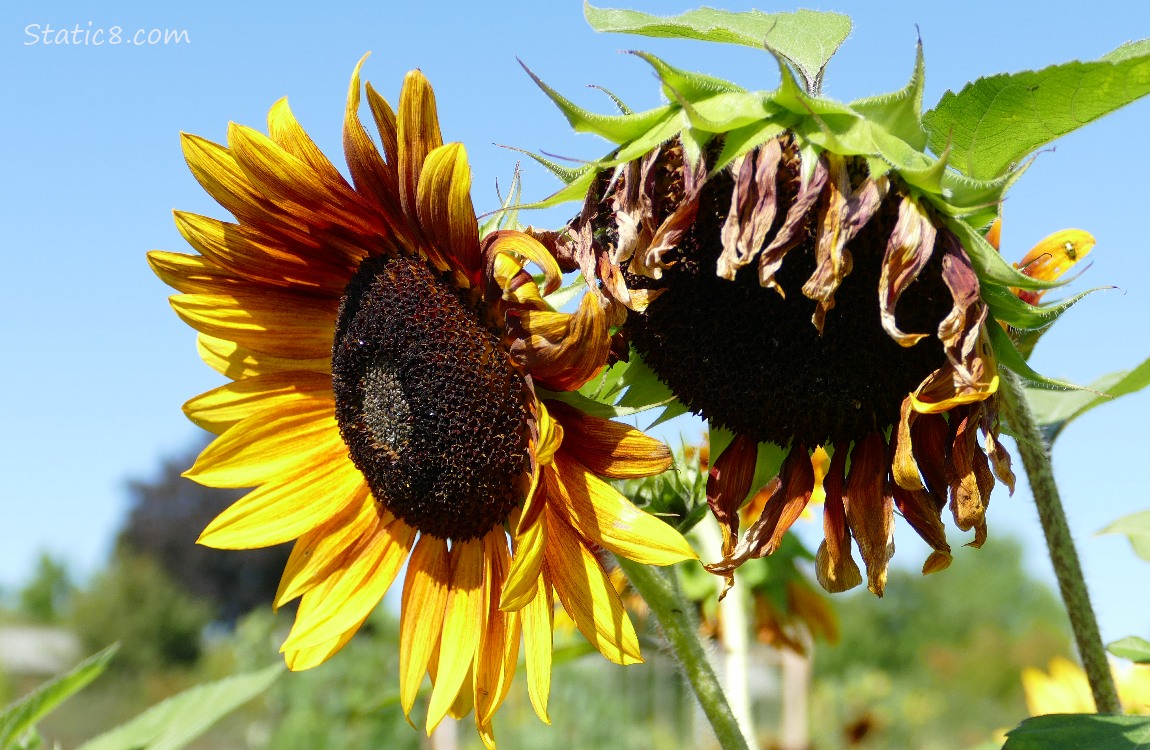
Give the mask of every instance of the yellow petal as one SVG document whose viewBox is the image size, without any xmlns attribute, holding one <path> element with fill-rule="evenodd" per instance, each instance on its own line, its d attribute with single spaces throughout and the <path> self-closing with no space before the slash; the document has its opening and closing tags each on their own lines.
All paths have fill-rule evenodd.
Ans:
<svg viewBox="0 0 1150 750">
<path fill-rule="evenodd" d="M 286 472 L 293 472 L 304 466 L 317 466 L 334 454 L 347 454 L 334 417 L 334 403 L 330 400 L 312 398 L 258 413 L 236 424 L 215 440 L 204 450 L 186 476 L 202 484 L 218 487 L 250 487 L 274 480 Z"/>
<path fill-rule="evenodd" d="M 553 622 L 554 608 L 550 586 L 545 581 L 543 577 L 537 577 L 535 581 L 536 593 L 521 610 L 522 630 L 530 701 L 538 717 L 547 724 L 551 724 L 547 710 L 550 685 L 553 649 Z"/>
<path fill-rule="evenodd" d="M 698 557 L 683 536 L 671 526 L 634 506 L 613 487 L 592 474 L 581 464 L 561 451 L 555 457 L 556 472 L 545 472 L 543 490 L 547 493 L 548 507 L 586 538 L 614 553 L 643 564 L 664 565 Z"/>
<path fill-rule="evenodd" d="M 404 223 L 398 213 L 398 189 L 395 160 L 393 156 L 391 163 L 386 163 L 368 134 L 359 117 L 360 99 L 360 70 L 369 55 L 364 55 L 356 65 L 349 85 L 343 129 L 343 140 L 346 160 L 357 191 L 371 200 L 386 216 L 393 229 L 401 228 Z M 397 237 L 409 253 L 414 252 L 414 246 L 406 236 L 407 232 L 397 231 Z M 390 110 L 385 101 L 383 106 Z M 394 124 L 394 114 L 391 118 Z"/>
<path fill-rule="evenodd" d="M 330 379 L 331 365 L 331 356 L 311 358 L 296 358 L 282 357 L 256 352 L 232 341 L 201 333 L 197 338 L 197 351 L 202 360 L 216 371 L 234 380 L 280 371 L 304 371 L 327 374 Z"/>
<path fill-rule="evenodd" d="M 487 725 L 506 696 L 515 673 L 518 656 L 520 633 L 520 617 L 518 612 L 503 612 L 498 605 L 509 564 L 509 554 L 505 532 L 500 525 L 483 538 L 485 562 L 483 602 L 487 608 L 486 620 L 475 664 L 475 701 L 476 721 L 479 726 Z"/>
<path fill-rule="evenodd" d="M 321 181 L 346 184 L 339 172 L 307 134 L 294 116 L 285 97 L 277 101 L 268 112 L 268 132 L 272 141 L 286 152 L 306 163 Z"/>
<path fill-rule="evenodd" d="M 150 251 L 147 255 L 149 266 L 163 282 L 183 293 L 227 294 L 250 287 L 242 278 L 206 258 L 163 251 Z"/>
<path fill-rule="evenodd" d="M 545 555 L 545 570 L 564 608 L 587 640 L 609 660 L 618 664 L 641 663 L 638 639 L 618 595 L 594 555 L 585 547 L 578 534 L 548 508 L 549 543 Z"/>
<path fill-rule="evenodd" d="M 409 563 L 402 596 L 400 639 L 400 683 L 401 705 L 406 716 L 410 715 L 433 650 L 438 641 L 447 602 L 450 577 L 449 554 L 445 540 L 422 534 L 414 549 Z"/>
<path fill-rule="evenodd" d="M 542 295 L 550 294 L 558 289 L 562 281 L 562 272 L 555 258 L 538 240 L 522 232 L 510 230 L 498 230 L 486 236 L 483 242 L 484 256 L 487 260 L 488 276 L 499 282 L 501 288 L 506 289 L 507 285 L 526 262 L 535 263 L 543 273 L 545 279 Z M 501 268 L 500 259 L 514 258 L 515 272 L 507 264 Z M 532 298 L 539 296 L 537 287 Z"/>
<path fill-rule="evenodd" d="M 486 604 L 483 600 L 483 570 L 485 563 L 482 544 L 479 538 L 453 544 L 451 552 L 452 571 L 442 629 L 440 655 L 428 708 L 426 727 L 429 734 L 445 717 L 456 697 L 472 664 L 478 645 Z"/>
<path fill-rule="evenodd" d="M 1021 272 L 1030 277 L 1047 281 L 1053 281 L 1059 279 L 1091 252 L 1097 242 L 1090 233 L 1076 229 L 1068 229 L 1056 232 L 1046 237 L 1034 246 L 1016 266 Z M 1038 304 L 1046 290 L 1026 290 L 1017 289 L 1012 290 L 1025 301 L 1031 304 Z"/>
<path fill-rule="evenodd" d="M 313 646 L 285 651 L 283 655 L 288 668 L 292 671 L 301 671 L 310 669 L 323 663 L 347 644 L 362 625 L 362 620 L 342 634 L 320 644 Z"/>
<path fill-rule="evenodd" d="M 379 507 L 365 485 L 353 501 L 318 527 L 301 535 L 294 545 L 281 577 L 273 605 L 277 608 L 298 597 L 321 582 L 344 561 L 348 551 L 354 548 L 356 540 L 365 536 L 377 521 L 388 524 L 395 519 Z"/>
<path fill-rule="evenodd" d="M 565 427 L 563 449 L 596 475 L 617 479 L 641 478 L 661 473 L 671 466 L 672 460 L 670 451 L 664 443 L 650 437 L 633 427 L 612 420 L 591 416 L 574 407 L 550 400 L 547 404 L 553 415 Z"/>
<path fill-rule="evenodd" d="M 287 651 L 317 646 L 343 634 L 357 623 L 362 622 L 378 604 L 406 559 L 414 540 L 414 530 L 398 519 L 384 526 L 385 517 L 379 517 L 373 528 L 347 551 L 345 565 L 302 596 L 294 625 L 281 649 Z"/>
<path fill-rule="evenodd" d="M 284 405 L 311 398 L 333 399 L 330 376 L 318 373 L 300 372 L 275 372 L 241 380 L 221 386 L 191 399 L 183 407 L 185 414 L 192 422 L 206 430 L 219 434 L 238 422 L 264 410 L 275 410 Z"/>
<path fill-rule="evenodd" d="M 478 226 L 470 195 L 471 173 L 464 146 L 458 143 L 451 143 L 432 150 L 426 157 L 417 188 L 417 206 L 419 220 L 435 247 L 453 259 L 453 268 L 462 270 L 470 286 L 478 283 L 481 266 L 479 254 Z"/>
<path fill-rule="evenodd" d="M 544 557 L 544 551 L 547 544 L 546 514 L 540 513 L 535 523 L 519 531 L 515 538 L 516 547 L 501 596 L 500 607 L 506 611 L 518 610 L 527 604 L 537 594 L 537 583 L 539 579 Z"/>
<path fill-rule="evenodd" d="M 588 382 L 605 367 L 610 345 L 610 340 L 607 316 L 595 295 L 585 293 L 577 311 L 573 314 L 534 310 L 520 310 L 515 325 L 522 330 L 520 340 L 512 351 L 522 354 L 534 378 L 546 387 L 558 390 L 574 390 Z"/>
<path fill-rule="evenodd" d="M 264 196 L 292 213 L 307 216 L 309 224 L 322 227 L 334 225 L 366 237 L 380 235 L 384 229 L 367 203 L 351 189 L 340 176 L 338 181 L 326 179 L 305 162 L 286 151 L 269 138 L 250 128 L 232 122 L 228 129 L 229 149 L 237 164 L 253 185 Z"/>
<path fill-rule="evenodd" d="M 404 213 L 414 219 L 417 215 L 417 190 L 426 155 L 443 144 L 438 119 L 434 94 L 428 81 L 419 70 L 413 70 L 406 75 L 400 96 L 398 118 L 398 148 L 399 194 Z"/>
<path fill-rule="evenodd" d="M 296 539 L 304 533 L 319 526 L 361 497 L 365 488 L 364 477 L 342 451 L 330 455 L 313 466 L 305 465 L 247 494 L 218 515 L 199 536 L 198 543 L 219 549 L 242 549 L 270 546 Z"/>
<path fill-rule="evenodd" d="M 316 241 L 310 245 L 274 238 L 256 228 L 234 224 L 182 211 L 175 211 L 173 215 L 178 230 L 188 243 L 207 258 L 243 278 L 263 286 L 294 289 L 340 297 L 355 269 L 360 255 L 342 252 L 338 245 Z"/>
<path fill-rule="evenodd" d="M 278 232 L 302 238 L 308 235 L 308 225 L 305 219 L 293 217 L 267 200 L 253 185 L 227 149 L 204 138 L 184 133 L 180 136 L 185 158 L 195 178 L 216 201 L 243 223 L 251 225 L 275 226 Z"/>
<path fill-rule="evenodd" d="M 213 336 L 233 341 L 242 346 L 260 352 L 285 358 L 316 359 L 330 353 L 339 300 L 304 296 L 285 292 L 264 290 L 257 294 L 184 294 L 172 296 L 170 302 L 177 315 L 194 329 Z"/>
</svg>

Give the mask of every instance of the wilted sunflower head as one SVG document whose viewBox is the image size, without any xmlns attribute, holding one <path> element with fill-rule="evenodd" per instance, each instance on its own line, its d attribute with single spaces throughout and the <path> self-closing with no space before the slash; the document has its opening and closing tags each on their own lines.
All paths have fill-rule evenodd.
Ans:
<svg viewBox="0 0 1150 750">
<path fill-rule="evenodd" d="M 772 553 L 816 489 L 810 454 L 821 446 L 833 457 L 823 479 L 825 539 L 817 554 L 818 581 L 829 591 L 843 591 L 863 580 L 851 552 L 851 538 L 860 546 L 870 590 L 881 596 L 893 550 L 893 519 L 896 509 L 932 548 L 923 573 L 945 569 L 952 558 L 940 514 L 948 505 L 959 529 L 974 531 L 972 547 L 986 540 L 985 512 L 996 477 L 1014 490 L 1009 456 L 999 440 L 998 368 L 1001 364 L 1033 376 L 999 319 L 1016 329 L 1042 328 L 1062 311 L 1031 307 L 1013 292 L 1050 287 L 1053 274 L 1026 274 L 1005 264 L 983 235 L 1020 168 L 986 181 L 966 177 L 948 166 L 948 152 L 932 155 L 920 111 L 923 71 L 920 46 L 913 77 L 904 90 L 843 105 L 801 87 L 789 61 L 776 54 L 783 83 L 775 92 L 751 92 L 725 81 L 679 70 L 646 53 L 635 53 L 653 66 L 669 104 L 650 111 L 609 116 L 588 114 L 535 79 L 578 130 L 599 133 L 619 146 L 607 157 L 580 170 L 558 172 L 569 184 L 543 205 L 585 196 L 582 212 L 560 233 L 540 233 L 562 264 L 599 281 L 599 292 L 636 352 L 682 404 L 734 439 L 715 449 L 707 498 L 724 531 L 723 559 L 708 568 L 727 577 L 746 560 Z M 740 542 L 738 512 L 764 453 L 778 454 L 763 511 Z M 763 452 L 766 443 L 785 449 Z"/>
<path fill-rule="evenodd" d="M 268 137 L 240 125 L 229 126 L 227 147 L 184 135 L 185 156 L 197 180 L 236 219 L 235 224 L 177 211 L 177 226 L 199 255 L 152 251 L 148 259 L 158 275 L 181 293 L 171 299 L 178 316 L 198 331 L 203 360 L 233 381 L 186 403 L 191 420 L 218 435 L 185 475 L 210 486 L 256 488 L 210 523 L 199 542 L 219 548 L 261 547 L 296 540 L 275 604 L 300 598 L 295 624 L 282 649 L 292 670 L 324 662 L 350 639 L 407 563 L 401 610 L 400 689 L 404 713 L 410 713 L 426 673 L 433 683 L 425 721 L 429 732 L 449 713 L 460 718 L 472 710 L 485 745 L 494 746 L 490 720 L 511 687 L 521 636 L 526 646 L 531 700 L 544 721 L 549 687 L 552 610 L 556 595 L 584 635 L 608 658 L 620 663 L 640 661 L 638 641 L 595 552 L 601 549 L 657 565 L 695 556 L 675 529 L 630 505 L 605 479 L 655 475 L 671 463 L 666 446 L 624 425 L 588 415 L 549 397 L 581 386 L 604 367 L 610 346 L 606 313 L 598 299 L 587 295 L 573 313 L 555 311 L 543 297 L 559 285 L 560 268 L 539 242 L 511 228 L 480 232 L 470 197 L 470 171 L 463 146 L 442 141 L 432 89 L 419 70 L 407 74 L 396 111 L 368 85 L 365 92 L 383 147 L 378 149 L 359 120 L 361 93 L 358 65 L 349 90 L 343 137 L 350 182 L 330 163 L 281 101 L 270 110 Z M 543 272 L 541 288 L 525 268 L 531 262 Z"/>
</svg>

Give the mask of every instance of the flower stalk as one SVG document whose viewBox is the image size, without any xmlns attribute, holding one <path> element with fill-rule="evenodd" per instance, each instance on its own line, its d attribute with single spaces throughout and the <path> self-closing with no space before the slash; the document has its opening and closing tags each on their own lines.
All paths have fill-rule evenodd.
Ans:
<svg viewBox="0 0 1150 750">
<path fill-rule="evenodd" d="M 655 615 L 723 750 L 749 750 L 749 746 L 712 668 L 698 636 L 698 631 L 691 613 L 691 606 L 682 595 L 674 567 L 664 572 L 649 566 L 618 557 L 618 563 L 634 587 L 644 599 Z"/>
<path fill-rule="evenodd" d="M 1016 374 L 1003 369 L 1000 389 L 1004 415 L 1015 434 L 1018 447 L 1028 478 L 1062 597 L 1098 713 L 1122 713 L 1094 611 L 1091 605 L 1082 570 L 1053 474 L 1050 446 L 1043 436 L 1034 417 Z"/>
</svg>

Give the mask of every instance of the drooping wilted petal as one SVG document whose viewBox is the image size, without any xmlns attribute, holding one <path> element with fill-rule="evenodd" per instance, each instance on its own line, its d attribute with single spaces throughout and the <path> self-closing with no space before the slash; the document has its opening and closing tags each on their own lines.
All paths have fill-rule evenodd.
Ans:
<svg viewBox="0 0 1150 750">
<path fill-rule="evenodd" d="M 824 510 L 824 539 L 816 553 L 816 577 L 822 587 L 830 593 L 842 592 L 858 586 L 862 581 L 861 573 L 852 556 L 850 531 L 847 522 L 844 501 L 844 474 L 849 451 L 846 442 L 835 446 L 831 462 L 823 481 L 825 493 Z"/>
<path fill-rule="evenodd" d="M 802 445 L 793 447 L 784 460 L 776 481 L 771 483 L 769 496 L 759 517 L 734 548 L 718 563 L 706 567 L 711 572 L 728 575 L 748 560 L 766 556 L 777 550 L 785 534 L 802 513 L 810 499 L 814 484 L 814 472 L 809 453 Z"/>
<path fill-rule="evenodd" d="M 711 464 L 707 484 L 707 500 L 712 513 L 718 522 L 722 533 L 722 551 L 725 558 L 732 552 L 738 536 L 739 520 L 738 509 L 750 491 L 757 459 L 757 446 L 752 439 L 744 435 L 738 435 Z"/>
<path fill-rule="evenodd" d="M 986 539 L 985 515 L 994 481 L 987 457 L 978 447 L 978 406 L 961 406 L 952 411 L 951 417 L 954 422 L 951 456 L 954 474 L 950 486 L 951 494 L 950 503 L 956 525 L 962 530 L 975 529 L 975 538 L 968 546 L 980 547 Z"/>
<path fill-rule="evenodd" d="M 782 295 L 783 291 L 775 280 L 775 276 L 782 264 L 788 251 L 800 243 L 806 235 L 806 229 L 810 219 L 809 215 L 829 179 L 829 172 L 825 160 L 819 158 L 815 163 L 814 170 L 808 181 L 800 185 L 798 192 L 791 201 L 782 225 L 768 245 L 759 256 L 759 281 L 761 286 L 774 289 Z"/>
<path fill-rule="evenodd" d="M 734 184 L 728 214 L 720 235 L 723 248 L 717 262 L 717 275 L 732 281 L 739 269 L 754 261 L 765 242 L 777 214 L 777 174 L 782 151 L 778 139 L 771 139 L 761 148 L 738 158 L 730 167 L 734 177 Z"/>
<path fill-rule="evenodd" d="M 857 542 L 867 571 L 868 589 L 878 596 L 882 596 L 887 576 L 887 566 L 894 552 L 893 529 L 893 500 L 887 478 L 888 465 L 886 445 L 881 433 L 873 432 L 857 442 L 851 453 L 851 464 L 846 487 L 846 518 L 852 534 Z"/>
<path fill-rule="evenodd" d="M 816 301 L 816 309 L 811 321 L 820 332 L 824 330 L 826 313 L 835 306 L 834 296 L 840 285 L 853 268 L 853 258 L 846 246 L 877 211 L 889 188 L 889 180 L 884 176 L 874 179 L 867 177 L 856 190 L 852 190 L 850 175 L 845 160 L 837 155 L 826 154 L 828 177 L 819 208 L 818 229 L 816 240 L 816 268 L 802 289 L 804 295 Z"/>
<path fill-rule="evenodd" d="M 902 346 L 908 347 L 927 337 L 927 333 L 908 334 L 901 331 L 897 324 L 895 310 L 900 296 L 916 279 L 933 254 L 936 235 L 936 231 L 930 219 L 913 196 L 907 196 L 900 202 L 898 219 L 889 239 L 882 265 L 879 287 L 879 297 L 882 325 L 892 338 Z"/>
<path fill-rule="evenodd" d="M 944 528 L 938 508 L 925 490 L 911 490 L 902 488 L 896 484 L 892 489 L 895 506 L 910 525 L 933 550 L 923 570 L 924 574 L 936 572 L 949 566 L 951 557 L 950 546 L 947 542 Z"/>
</svg>

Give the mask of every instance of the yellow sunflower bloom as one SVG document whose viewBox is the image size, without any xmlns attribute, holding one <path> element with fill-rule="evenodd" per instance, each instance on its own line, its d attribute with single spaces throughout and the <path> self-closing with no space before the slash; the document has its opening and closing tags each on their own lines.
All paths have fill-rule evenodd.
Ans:
<svg viewBox="0 0 1150 750">
<path fill-rule="evenodd" d="M 525 233 L 501 229 L 481 238 L 469 193 L 471 175 L 463 145 L 442 140 L 432 87 L 418 70 L 407 74 L 396 111 L 368 85 L 365 94 L 383 146 L 378 150 L 359 119 L 361 89 L 358 65 L 350 84 L 343 134 L 350 183 L 316 147 L 282 100 L 270 110 L 267 135 L 233 123 L 225 146 L 185 134 L 185 157 L 199 183 L 236 219 L 235 224 L 177 211 L 176 224 L 198 255 L 153 251 L 148 258 L 157 275 L 180 292 L 170 301 L 177 314 L 198 332 L 203 360 L 233 381 L 190 400 L 184 407 L 190 420 L 218 435 L 185 475 L 210 487 L 255 487 L 204 529 L 200 543 L 229 550 L 295 542 L 274 605 L 300 599 L 295 624 L 281 649 L 291 670 L 316 667 L 347 643 L 407 564 L 402 590 L 400 684 L 402 708 L 410 714 L 425 673 L 433 683 L 426 720 L 428 733 L 447 715 L 473 714 L 483 742 L 494 747 L 491 719 L 509 690 L 523 640 L 531 701 L 546 722 L 554 601 L 557 597 L 580 630 L 608 659 L 623 664 L 641 661 L 636 634 L 596 554 L 601 549 L 652 565 L 696 557 L 679 533 L 626 501 L 605 479 L 658 474 L 671 463 L 666 446 L 630 428 L 546 399 L 538 385 L 556 392 L 580 387 L 604 367 L 610 342 L 605 309 L 589 295 L 574 313 L 555 312 L 542 298 L 559 285 L 560 270 L 545 249 Z M 529 262 L 543 271 L 542 290 L 524 268 Z"/>
</svg>

